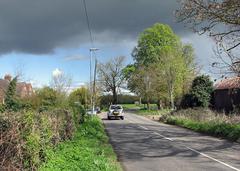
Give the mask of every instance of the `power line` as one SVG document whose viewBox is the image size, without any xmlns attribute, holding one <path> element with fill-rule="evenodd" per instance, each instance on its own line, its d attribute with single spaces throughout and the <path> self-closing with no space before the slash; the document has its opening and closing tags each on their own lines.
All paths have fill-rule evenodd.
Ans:
<svg viewBox="0 0 240 171">
<path fill-rule="evenodd" d="M 86 1 L 84 0 L 83 1 L 85 12 L 87 24 L 89 33 L 91 44 L 92 47 L 94 47 L 94 42 L 91 29 L 90 24 L 88 13 L 87 8 Z"/>
<path fill-rule="evenodd" d="M 91 29 L 90 24 L 88 13 L 87 7 L 86 0 L 83 0 L 83 1 L 85 12 L 87 24 L 88 29 L 91 43 L 91 48 L 89 49 L 90 51 L 90 86 L 91 98 L 91 102 L 92 114 L 94 114 L 95 106 L 95 99 L 96 87 L 95 89 L 96 85 L 96 73 L 97 61 L 95 51 L 99 49 L 95 48 L 94 47 L 94 42 Z M 94 63 L 95 63 L 94 71 L 94 75 L 93 80 L 94 78 L 93 85 L 92 84 L 92 56 L 94 53 L 95 59 Z"/>
</svg>

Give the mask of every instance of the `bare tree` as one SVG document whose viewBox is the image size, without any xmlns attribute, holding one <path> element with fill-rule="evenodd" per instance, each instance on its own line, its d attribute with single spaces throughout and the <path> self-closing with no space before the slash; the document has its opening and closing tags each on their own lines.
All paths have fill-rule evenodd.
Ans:
<svg viewBox="0 0 240 171">
<path fill-rule="evenodd" d="M 181 6 L 179 10 L 176 11 L 176 16 L 179 22 L 183 22 L 192 28 L 196 32 L 200 34 L 204 34 L 206 33 L 216 41 L 217 47 L 217 56 L 221 61 L 223 65 L 218 66 L 222 68 L 227 67 L 232 72 L 239 73 L 239 70 L 235 70 L 240 66 L 236 65 L 239 61 L 238 54 L 235 54 L 240 47 L 240 0 L 181 0 L 180 3 Z M 217 65 L 215 63 L 212 65 L 217 66 Z"/>
<path fill-rule="evenodd" d="M 105 63 L 100 63 L 98 66 L 98 76 L 105 92 L 111 92 L 113 96 L 113 104 L 116 104 L 118 100 L 117 99 L 118 91 L 120 87 L 123 83 L 124 79 L 123 80 L 123 75 L 122 71 L 124 67 L 124 63 L 125 57 L 122 56 L 111 59 L 110 61 L 109 61 Z"/>
<path fill-rule="evenodd" d="M 67 93 L 67 92 L 69 89 L 71 85 L 72 81 L 71 77 L 68 75 L 67 75 L 62 71 L 58 72 L 60 73 L 54 74 L 53 74 L 51 82 L 51 86 L 56 90 L 61 93 Z"/>
</svg>

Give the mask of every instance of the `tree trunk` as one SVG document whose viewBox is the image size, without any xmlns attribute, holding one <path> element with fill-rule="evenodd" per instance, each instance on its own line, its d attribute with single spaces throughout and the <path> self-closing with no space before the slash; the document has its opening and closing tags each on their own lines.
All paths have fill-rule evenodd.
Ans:
<svg viewBox="0 0 240 171">
<path fill-rule="evenodd" d="M 150 99 L 151 98 L 147 97 L 147 110 L 150 110 Z"/>
<path fill-rule="evenodd" d="M 114 88 L 113 93 L 113 104 L 117 104 L 118 100 L 117 97 L 117 93 L 116 88 Z"/>
<path fill-rule="evenodd" d="M 170 93 L 170 97 L 171 109 L 174 110 L 175 109 L 174 100 L 173 90 L 171 88 Z"/>
<path fill-rule="evenodd" d="M 157 102 L 158 110 L 160 110 L 162 109 L 162 103 L 161 99 L 158 99 L 158 104 Z"/>
</svg>

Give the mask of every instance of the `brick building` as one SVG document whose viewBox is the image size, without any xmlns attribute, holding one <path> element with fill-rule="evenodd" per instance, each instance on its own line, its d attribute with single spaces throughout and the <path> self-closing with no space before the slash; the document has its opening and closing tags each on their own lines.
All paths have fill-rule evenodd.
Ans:
<svg viewBox="0 0 240 171">
<path fill-rule="evenodd" d="M 16 86 L 16 92 L 17 96 L 21 97 L 19 98 L 24 98 L 32 95 L 33 93 L 32 85 L 30 83 L 22 82 L 18 82 Z M 13 78 L 9 75 L 5 75 L 3 79 L 0 79 L 0 104 L 4 104 L 5 94 L 7 90 L 9 84 L 12 79 Z"/>
</svg>

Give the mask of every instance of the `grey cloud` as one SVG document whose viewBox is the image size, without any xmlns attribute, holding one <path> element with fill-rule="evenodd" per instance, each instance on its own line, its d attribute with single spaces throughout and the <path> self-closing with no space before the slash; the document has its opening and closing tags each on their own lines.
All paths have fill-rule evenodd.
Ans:
<svg viewBox="0 0 240 171">
<path fill-rule="evenodd" d="M 88 57 L 80 55 L 71 55 L 73 56 L 68 56 L 64 58 L 66 61 L 75 61 L 84 60 L 88 59 Z"/>
<path fill-rule="evenodd" d="M 13 51 L 38 54 L 51 53 L 56 47 L 75 46 L 80 44 L 89 43 L 86 21 L 82 0 L 39 0 L 35 1 L 31 0 L 0 0 L 0 54 L 7 53 Z M 95 39 L 99 42 L 106 41 L 112 41 L 130 39 L 136 39 L 137 35 L 146 28 L 157 22 L 161 22 L 171 25 L 176 33 L 180 34 L 184 34 L 188 33 L 181 24 L 175 23 L 174 20 L 173 11 L 177 8 L 177 4 L 176 0 L 86 0 L 91 24 Z"/>
</svg>

